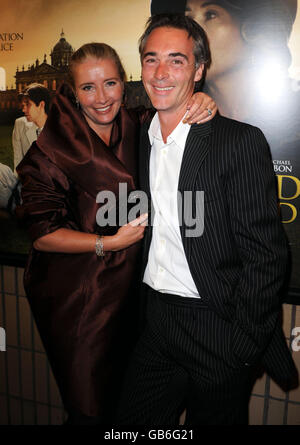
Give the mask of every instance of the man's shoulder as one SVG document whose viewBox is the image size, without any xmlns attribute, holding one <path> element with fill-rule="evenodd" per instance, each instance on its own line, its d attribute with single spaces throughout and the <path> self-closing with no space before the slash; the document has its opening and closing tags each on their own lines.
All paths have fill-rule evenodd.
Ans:
<svg viewBox="0 0 300 445">
<path fill-rule="evenodd" d="M 265 157 L 267 160 L 271 159 L 270 147 L 264 134 L 259 128 L 250 124 L 221 116 L 217 116 L 213 123 L 213 134 L 212 145 L 214 149 L 214 153 L 220 154 L 221 153 L 231 153 L 233 152 L 243 154 L 244 160 L 250 157 L 254 157 L 259 156 L 259 158 Z"/>
<path fill-rule="evenodd" d="M 15 121 L 14 126 L 20 128 L 25 126 L 27 122 L 27 120 L 25 116 L 24 116 L 17 118 Z"/>
<path fill-rule="evenodd" d="M 20 129 L 20 130 L 25 129 L 23 130 L 30 128 L 35 128 L 36 126 L 33 122 L 29 122 L 26 118 L 27 117 L 23 116 L 21 117 L 20 117 L 15 120 L 14 127 Z"/>
<path fill-rule="evenodd" d="M 214 120 L 213 125 L 216 130 L 223 131 L 231 132 L 234 134 L 242 134 L 246 133 L 253 134 L 262 133 L 261 129 L 248 123 L 229 118 L 218 114 Z"/>
</svg>

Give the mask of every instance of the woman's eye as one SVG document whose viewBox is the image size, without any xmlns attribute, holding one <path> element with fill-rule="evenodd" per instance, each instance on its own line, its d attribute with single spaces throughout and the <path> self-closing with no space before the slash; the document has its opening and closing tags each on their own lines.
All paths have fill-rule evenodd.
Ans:
<svg viewBox="0 0 300 445">
<path fill-rule="evenodd" d="M 206 21 L 211 20 L 217 17 L 217 12 L 212 10 L 209 10 L 205 12 L 205 19 Z"/>
<path fill-rule="evenodd" d="M 82 87 L 83 91 L 91 91 L 93 87 L 92 85 L 84 85 L 86 86 Z"/>
<path fill-rule="evenodd" d="M 110 87 L 111 86 L 117 85 L 116 84 L 116 82 L 114 81 L 110 81 L 105 84 Z"/>
</svg>

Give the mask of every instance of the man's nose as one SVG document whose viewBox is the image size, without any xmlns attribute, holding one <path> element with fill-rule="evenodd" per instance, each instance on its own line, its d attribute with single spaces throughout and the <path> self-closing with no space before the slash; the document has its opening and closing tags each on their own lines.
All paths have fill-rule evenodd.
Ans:
<svg viewBox="0 0 300 445">
<path fill-rule="evenodd" d="M 160 80 L 162 80 L 168 77 L 169 76 L 168 71 L 168 65 L 164 62 L 162 62 L 160 61 L 157 66 L 155 73 L 155 77 Z"/>
</svg>

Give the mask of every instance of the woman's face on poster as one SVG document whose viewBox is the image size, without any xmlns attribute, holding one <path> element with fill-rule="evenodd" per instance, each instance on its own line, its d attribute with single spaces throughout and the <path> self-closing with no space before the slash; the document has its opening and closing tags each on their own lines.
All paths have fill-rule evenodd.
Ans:
<svg viewBox="0 0 300 445">
<path fill-rule="evenodd" d="M 226 73 L 231 72 L 236 68 L 239 69 L 247 57 L 246 44 L 240 32 L 240 23 L 225 9 L 213 1 L 201 0 L 187 0 L 186 14 L 192 18 L 200 24 L 206 32 L 209 40 L 212 59 L 212 63 L 207 75 L 207 81 L 216 79 L 221 76 L 226 75 Z"/>
</svg>

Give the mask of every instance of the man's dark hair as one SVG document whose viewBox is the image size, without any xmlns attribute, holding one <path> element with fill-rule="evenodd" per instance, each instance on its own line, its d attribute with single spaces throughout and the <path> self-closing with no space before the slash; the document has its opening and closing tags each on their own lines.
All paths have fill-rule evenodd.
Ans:
<svg viewBox="0 0 300 445">
<path fill-rule="evenodd" d="M 147 40 L 150 34 L 154 29 L 164 27 L 180 29 L 187 31 L 189 37 L 193 38 L 194 44 L 194 49 L 193 51 L 195 59 L 196 69 L 202 64 L 204 65 L 204 73 L 209 66 L 211 61 L 209 46 L 207 37 L 205 32 L 201 26 L 197 22 L 183 14 L 158 14 L 149 18 L 146 24 L 146 29 L 139 41 L 139 49 L 141 60 L 142 58 Z"/>
<path fill-rule="evenodd" d="M 152 0 L 151 3 L 151 15 L 159 14 L 164 13 L 183 13 L 185 12 L 186 4 L 186 0 Z"/>
<path fill-rule="evenodd" d="M 37 107 L 39 105 L 41 101 L 44 101 L 45 105 L 45 112 L 48 116 L 50 104 L 51 99 L 49 90 L 43 85 L 37 83 L 33 83 L 28 86 L 21 95 L 21 99 L 25 99 L 27 98 L 34 102 Z"/>
</svg>

